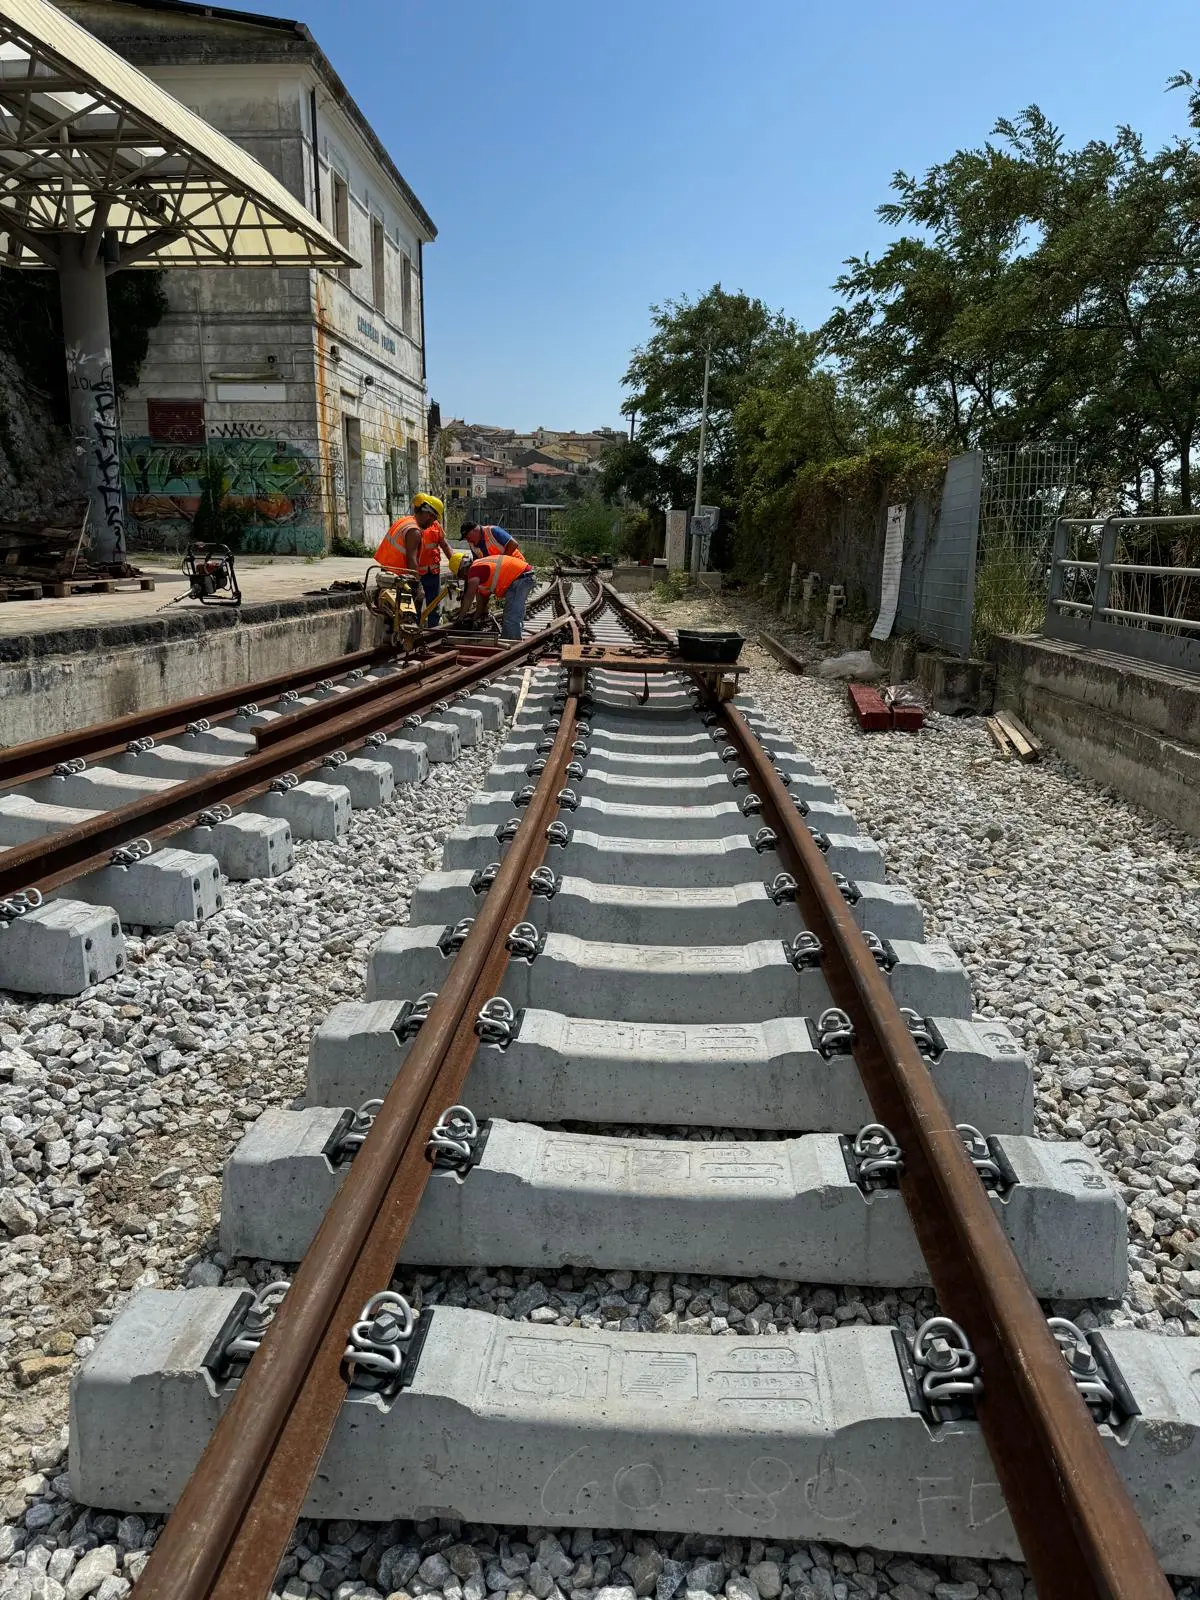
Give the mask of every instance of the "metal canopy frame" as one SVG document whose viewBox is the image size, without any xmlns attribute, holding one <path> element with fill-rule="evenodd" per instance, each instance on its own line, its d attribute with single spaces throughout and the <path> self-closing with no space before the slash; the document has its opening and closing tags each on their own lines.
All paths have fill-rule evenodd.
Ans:
<svg viewBox="0 0 1200 1600">
<path fill-rule="evenodd" d="M 6 265 L 31 267 L 58 266 L 62 234 L 82 234 L 80 262 L 87 268 L 102 258 L 107 267 L 354 266 L 359 263 L 278 180 L 246 153 L 45 0 L 0 0 L 0 234 L 7 234 Z"/>
</svg>

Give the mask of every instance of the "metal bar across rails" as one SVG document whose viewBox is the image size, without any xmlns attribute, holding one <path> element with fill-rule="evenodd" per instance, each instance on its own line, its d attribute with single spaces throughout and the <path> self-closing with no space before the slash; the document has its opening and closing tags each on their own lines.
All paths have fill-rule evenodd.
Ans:
<svg viewBox="0 0 1200 1600">
<path fill-rule="evenodd" d="M 51 773 L 57 764 L 68 759 L 95 757 L 116 753 L 134 738 L 182 733 L 192 721 L 226 715 L 245 703 L 266 701 L 287 692 L 396 659 L 394 647 L 387 645 L 347 654 L 325 662 L 149 710 L 141 710 L 122 717 L 0 750 L 0 787 L 28 781 Z"/>
<path fill-rule="evenodd" d="M 568 696 L 544 772 L 496 877 L 377 1117 L 277 1313 L 155 1546 L 137 1587 L 149 1600 L 250 1600 L 267 1594 L 348 1389 L 341 1365 L 351 1328 L 371 1295 L 387 1286 L 430 1170 L 424 1147 L 438 1116 L 457 1099 L 476 1047 L 475 1022 L 482 1005 L 496 994 L 509 956 L 504 940 L 529 905 L 529 877 L 541 861 L 575 731 L 577 700 Z"/>
<path fill-rule="evenodd" d="M 781 643 L 772 636 L 765 633 L 759 633 L 759 643 L 783 665 L 793 672 L 802 675 L 806 669 L 804 663 Z"/>
<path fill-rule="evenodd" d="M 763 803 L 766 823 L 776 832 L 780 854 L 798 882 L 797 901 L 805 927 L 816 933 L 826 954 L 822 966 L 834 1004 L 849 1013 L 855 1029 L 854 1057 L 877 1117 L 894 1132 L 905 1156 L 901 1188 L 942 1310 L 966 1330 L 979 1363 L 984 1389 L 977 1403 L 978 1415 L 1016 1530 L 1040 1595 L 1057 1600 L 1169 1600 L 1171 1590 L 1111 1460 L 921 1055 L 816 843 L 767 754 L 736 707 L 716 707 Z"/>
<path fill-rule="evenodd" d="M 550 637 L 570 626 L 570 617 L 555 617 L 546 629 L 480 660 L 401 686 L 389 700 L 375 701 L 234 763 L 216 773 L 181 782 L 164 791 L 98 815 L 70 829 L 14 846 L 0 854 L 0 899 L 34 886 L 46 892 L 105 864 L 109 852 L 135 837 L 160 838 L 194 824 L 197 812 L 213 804 L 243 804 L 284 773 L 314 765 L 330 749 L 358 747 L 375 731 L 390 731 L 408 715 L 428 708 L 444 695 L 464 689 L 544 649 Z"/>
</svg>

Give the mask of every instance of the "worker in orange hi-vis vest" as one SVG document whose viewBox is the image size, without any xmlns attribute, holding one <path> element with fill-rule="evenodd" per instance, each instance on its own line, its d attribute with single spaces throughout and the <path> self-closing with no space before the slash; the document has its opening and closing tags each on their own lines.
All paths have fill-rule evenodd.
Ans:
<svg viewBox="0 0 1200 1600">
<path fill-rule="evenodd" d="M 492 594 L 504 601 L 501 632 L 503 639 L 518 640 L 522 637 L 526 603 L 535 582 L 534 568 L 522 557 L 506 554 L 462 560 L 459 567 L 458 577 L 467 576 L 459 620 L 485 617 Z"/>
<path fill-rule="evenodd" d="M 511 555 L 520 556 L 521 552 L 514 537 L 499 525 L 480 525 L 467 521 L 462 524 L 460 532 L 475 556 Z"/>
<path fill-rule="evenodd" d="M 441 519 L 444 514 L 444 503 L 434 496 L 418 492 L 413 498 L 411 514 L 400 518 L 391 526 L 375 552 L 374 560 L 389 571 L 408 574 L 419 580 L 426 606 L 435 601 L 440 591 L 441 556 L 443 551 L 448 559 L 452 552 L 444 534 Z M 436 626 L 439 612 L 433 611 L 426 620 L 429 626 Z"/>
</svg>

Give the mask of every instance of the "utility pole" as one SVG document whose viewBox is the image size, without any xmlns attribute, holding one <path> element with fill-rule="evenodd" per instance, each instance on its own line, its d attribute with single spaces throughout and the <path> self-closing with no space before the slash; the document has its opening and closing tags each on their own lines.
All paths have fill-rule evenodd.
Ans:
<svg viewBox="0 0 1200 1600">
<path fill-rule="evenodd" d="M 701 512 L 709 387 L 711 356 L 711 344 L 706 346 L 700 426 L 694 509 L 694 519 L 699 518 Z M 700 561 L 699 539 L 694 533 L 692 537 L 690 568 L 693 575 L 699 573 Z"/>
</svg>

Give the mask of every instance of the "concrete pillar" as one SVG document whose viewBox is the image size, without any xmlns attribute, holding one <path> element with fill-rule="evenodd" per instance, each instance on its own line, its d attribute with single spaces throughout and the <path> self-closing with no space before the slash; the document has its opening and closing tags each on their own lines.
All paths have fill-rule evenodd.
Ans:
<svg viewBox="0 0 1200 1600">
<path fill-rule="evenodd" d="M 96 563 L 121 563 L 126 559 L 123 497 L 120 467 L 120 430 L 116 388 L 113 375 L 105 269 L 102 253 L 91 263 L 84 262 L 85 234 L 59 235 L 59 275 L 68 378 L 71 426 L 76 448 L 82 490 L 89 500 L 91 552 Z"/>
<path fill-rule="evenodd" d="M 666 531 L 665 552 L 668 571 L 681 570 L 685 568 L 686 560 L 685 551 L 688 514 L 685 509 L 677 508 L 666 511 Z"/>
</svg>

